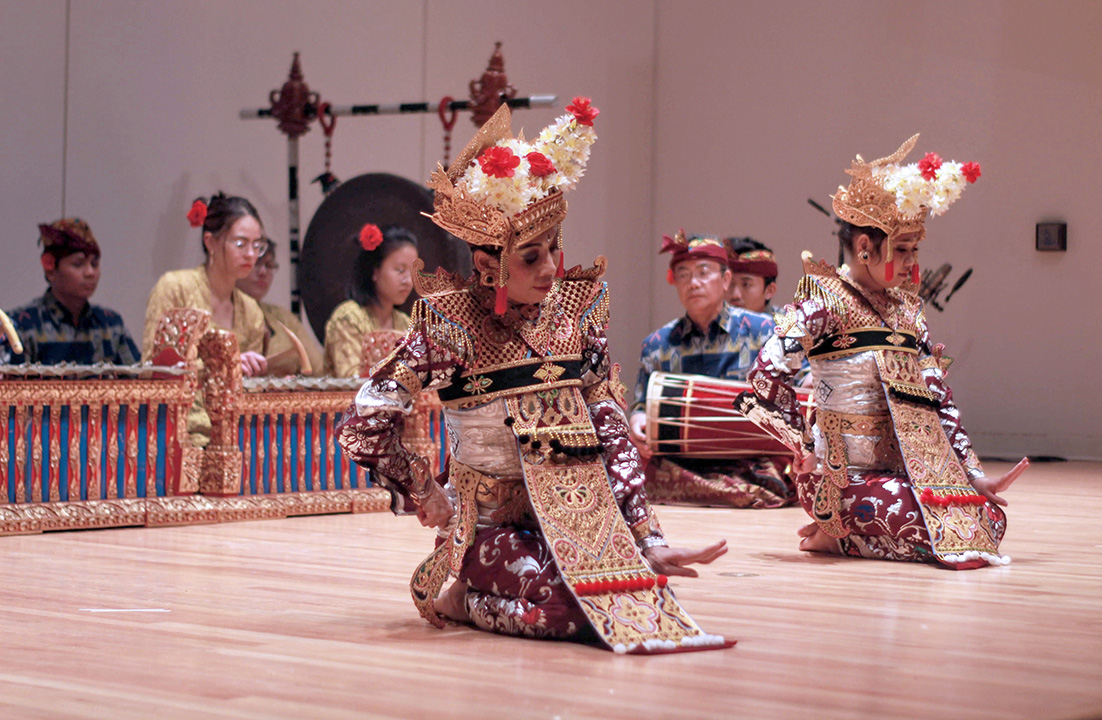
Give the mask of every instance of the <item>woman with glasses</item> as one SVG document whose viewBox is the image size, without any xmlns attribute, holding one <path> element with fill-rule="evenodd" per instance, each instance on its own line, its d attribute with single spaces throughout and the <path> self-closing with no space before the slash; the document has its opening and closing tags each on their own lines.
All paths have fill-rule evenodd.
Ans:
<svg viewBox="0 0 1102 720">
<path fill-rule="evenodd" d="M 200 228 L 205 261 L 200 267 L 166 272 L 155 284 L 147 303 L 142 355 L 144 361 L 151 361 L 156 327 L 163 313 L 175 308 L 193 308 L 210 312 L 213 325 L 235 333 L 241 355 L 241 367 L 244 376 L 264 375 L 269 371 L 265 357 L 268 338 L 263 312 L 257 302 L 236 287 L 234 283 L 250 274 L 258 258 L 264 255 L 268 244 L 258 212 L 248 200 L 219 192 L 208 200 L 201 198 L 194 201 L 186 217 L 193 228 Z M 198 392 L 186 424 L 192 443 L 203 448 L 210 439 L 210 422 L 204 408 L 202 392 Z"/>
<path fill-rule="evenodd" d="M 336 307 L 326 324 L 324 344 L 326 374 L 337 377 L 354 377 L 359 374 L 364 336 L 370 332 L 389 330 L 404 334 L 409 326 L 410 317 L 398 309 L 407 299 L 413 288 L 413 267 L 418 258 L 416 237 L 406 228 L 394 225 L 381 228 L 369 223 L 350 241 L 359 244 L 361 250 L 356 260 L 348 300 Z"/>
<path fill-rule="evenodd" d="M 157 323 L 167 310 L 175 308 L 194 308 L 211 312 L 213 325 L 236 334 L 241 356 L 242 371 L 245 376 L 264 375 L 268 370 L 265 356 L 267 333 L 262 310 L 256 301 L 236 288 L 235 283 L 249 275 L 258 259 L 265 253 L 268 243 L 257 210 L 247 199 L 225 195 L 220 192 L 208 200 L 196 199 L 187 216 L 192 226 L 200 228 L 205 261 L 201 267 L 167 272 L 156 283 L 148 299 L 143 339 L 143 360 L 150 360 Z"/>
<path fill-rule="evenodd" d="M 257 301 L 263 312 L 266 326 L 270 336 L 267 348 L 268 372 L 271 376 L 306 375 L 317 376 L 322 374 L 324 362 L 321 350 L 313 336 L 303 325 L 299 318 L 287 308 L 264 302 L 279 266 L 276 256 L 276 243 L 269 239 L 265 253 L 259 258 L 248 276 L 236 282 L 236 287 Z M 310 367 L 305 367 L 298 351 L 299 344 L 303 348 Z"/>
</svg>

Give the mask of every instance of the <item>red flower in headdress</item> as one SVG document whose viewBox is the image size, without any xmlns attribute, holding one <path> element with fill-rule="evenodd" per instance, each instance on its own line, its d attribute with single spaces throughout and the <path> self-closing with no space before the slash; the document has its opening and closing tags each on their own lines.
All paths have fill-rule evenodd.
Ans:
<svg viewBox="0 0 1102 720">
<path fill-rule="evenodd" d="M 573 114 L 578 124 L 588 126 L 593 126 L 593 121 L 599 114 L 599 109 L 591 106 L 591 99 L 586 97 L 578 96 L 573 98 L 572 104 L 565 109 Z"/>
<path fill-rule="evenodd" d="M 489 176 L 497 178 L 513 177 L 516 169 L 520 163 L 520 159 L 509 147 L 496 146 L 486 149 L 478 159 L 484 173 Z"/>
<path fill-rule="evenodd" d="M 929 181 L 936 179 L 937 175 L 937 171 L 942 165 L 942 160 L 937 154 L 930 152 L 917 164 L 923 178 Z"/>
<path fill-rule="evenodd" d="M 555 172 L 555 168 L 552 162 L 546 156 L 537 151 L 533 151 L 524 156 L 529 161 L 530 174 L 537 177 L 547 176 Z"/>
<path fill-rule="evenodd" d="M 187 218 L 189 223 L 192 228 L 200 227 L 204 223 L 208 210 L 207 205 L 201 200 L 196 199 L 187 214 Z"/>
<path fill-rule="evenodd" d="M 366 251 L 373 251 L 383 242 L 384 238 L 382 233 L 378 226 L 371 223 L 367 223 L 362 228 L 359 235 L 360 246 Z"/>
<path fill-rule="evenodd" d="M 961 167 L 961 172 L 969 183 L 973 183 L 982 175 L 980 165 L 974 162 L 966 162 Z"/>
</svg>

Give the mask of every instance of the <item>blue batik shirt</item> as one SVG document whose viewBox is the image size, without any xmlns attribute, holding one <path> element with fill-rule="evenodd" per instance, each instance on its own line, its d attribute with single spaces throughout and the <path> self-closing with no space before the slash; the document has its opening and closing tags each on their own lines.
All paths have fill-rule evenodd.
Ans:
<svg viewBox="0 0 1102 720">
<path fill-rule="evenodd" d="M 48 291 L 40 298 L 8 313 L 24 347 L 24 354 L 14 354 L 5 337 L 0 333 L 0 363 L 29 363 L 53 365 L 65 362 L 88 365 L 102 363 L 126 365 L 138 363 L 140 352 L 125 327 L 122 317 L 112 310 L 90 304 L 86 305 L 76 318 Z"/>
<path fill-rule="evenodd" d="M 772 335 L 775 326 L 771 316 L 732 306 L 725 302 L 718 315 L 702 333 L 687 315 L 665 325 L 649 336 L 642 344 L 641 363 L 635 394 L 634 411 L 644 409 L 647 386 L 651 373 L 658 371 L 685 374 L 695 374 L 743 381 L 756 360 L 760 349 Z"/>
</svg>

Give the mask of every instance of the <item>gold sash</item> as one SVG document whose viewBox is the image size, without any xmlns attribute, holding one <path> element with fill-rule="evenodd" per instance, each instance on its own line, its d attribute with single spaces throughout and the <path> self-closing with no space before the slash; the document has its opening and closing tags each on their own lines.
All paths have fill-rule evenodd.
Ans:
<svg viewBox="0 0 1102 720">
<path fill-rule="evenodd" d="M 514 432 L 521 441 L 521 460 L 529 502 L 566 586 L 570 588 L 600 639 L 616 653 L 650 653 L 705 649 L 730 645 L 722 637 L 706 634 L 678 604 L 664 577 L 653 572 L 643 557 L 617 503 L 605 466 L 598 455 L 587 461 L 576 449 L 597 446 L 596 436 L 580 391 L 575 386 L 532 391 L 506 398 Z M 456 520 L 447 538 L 418 568 L 410 587 L 420 613 L 434 625 L 444 624 L 432 606 L 449 574 L 457 574 L 474 538 L 480 500 L 498 496 L 493 479 L 452 460 L 450 478 L 460 500 Z"/>
</svg>

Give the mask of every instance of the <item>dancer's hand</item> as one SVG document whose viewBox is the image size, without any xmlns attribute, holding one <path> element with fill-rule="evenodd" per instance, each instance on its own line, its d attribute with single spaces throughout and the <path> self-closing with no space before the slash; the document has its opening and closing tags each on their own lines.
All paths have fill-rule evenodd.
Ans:
<svg viewBox="0 0 1102 720">
<path fill-rule="evenodd" d="M 813 452 L 806 455 L 796 453 L 793 457 L 793 462 L 792 466 L 794 474 L 805 474 L 813 472 L 817 466 L 817 457 Z"/>
<path fill-rule="evenodd" d="M 1006 490 L 1022 473 L 1030 464 L 1028 458 L 1024 458 L 1001 478 L 993 478 L 986 476 L 982 476 L 972 481 L 972 485 L 978 493 L 997 505 L 1005 506 L 1009 503 L 997 494 Z"/>
<path fill-rule="evenodd" d="M 426 496 L 418 500 L 417 515 L 422 525 L 426 527 L 445 527 L 454 513 L 452 505 L 441 486 L 435 482 L 431 482 Z"/>
<path fill-rule="evenodd" d="M 698 576 L 698 572 L 694 569 L 686 567 L 691 564 L 708 564 L 728 552 L 726 540 L 721 540 L 702 549 L 673 548 L 664 546 L 653 546 L 646 549 L 642 552 L 656 573 L 667 575 L 677 575 L 693 577 Z"/>
</svg>

